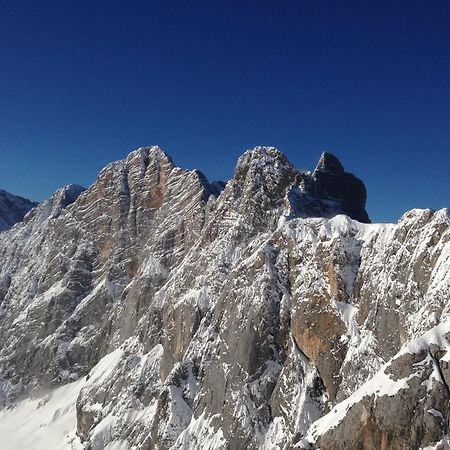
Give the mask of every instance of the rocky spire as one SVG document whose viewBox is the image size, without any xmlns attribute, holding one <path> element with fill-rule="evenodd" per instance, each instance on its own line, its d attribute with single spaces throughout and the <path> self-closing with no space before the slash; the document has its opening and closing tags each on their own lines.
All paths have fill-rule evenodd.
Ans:
<svg viewBox="0 0 450 450">
<path fill-rule="evenodd" d="M 344 172 L 344 168 L 339 160 L 336 156 L 332 154 L 327 152 L 323 152 L 320 158 L 316 167 L 315 172 L 320 171 Z"/>
<path fill-rule="evenodd" d="M 368 215 L 365 209 L 366 199 L 366 189 L 364 183 L 358 178 L 352 174 L 345 171 L 338 158 L 330 153 L 323 152 L 315 169 L 312 175 L 315 193 L 316 196 L 330 204 L 331 209 L 335 209 L 336 213 L 342 213 L 361 222 L 370 222 Z M 330 200 L 334 202 L 334 205 L 329 203 Z"/>
<path fill-rule="evenodd" d="M 314 172 L 301 172 L 295 168 L 284 154 L 275 148 L 262 146 L 246 151 L 238 160 L 230 189 L 234 184 L 238 187 L 236 191 L 237 197 L 231 204 L 235 205 L 240 204 L 244 215 L 249 215 L 253 218 L 260 217 L 259 222 L 266 224 L 270 222 L 272 217 L 276 222 L 281 214 L 285 214 L 287 208 L 289 217 L 323 217 L 330 218 L 342 213 L 361 222 L 369 222 L 369 216 L 365 210 L 366 192 L 363 182 L 350 173 L 345 172 L 344 168 L 337 157 L 327 152 L 322 153 Z"/>
</svg>

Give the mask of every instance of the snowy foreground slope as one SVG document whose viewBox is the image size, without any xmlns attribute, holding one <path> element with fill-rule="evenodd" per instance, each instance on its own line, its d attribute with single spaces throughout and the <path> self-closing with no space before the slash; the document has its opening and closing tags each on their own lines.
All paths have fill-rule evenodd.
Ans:
<svg viewBox="0 0 450 450">
<path fill-rule="evenodd" d="M 397 224 L 370 224 L 365 208 L 366 191 L 362 182 L 347 172 L 333 155 L 323 154 L 314 172 L 299 172 L 277 149 L 262 147 L 246 152 L 239 160 L 233 178 L 227 183 L 210 183 L 200 172 L 178 169 L 161 149 L 153 147 L 133 151 L 125 160 L 108 165 L 89 189 L 69 185 L 30 212 L 23 222 L 0 234 L 0 435 L 9 449 L 305 449 L 429 449 L 448 448 L 450 329 L 450 220 L 448 211 L 414 210 L 404 215 Z"/>
</svg>

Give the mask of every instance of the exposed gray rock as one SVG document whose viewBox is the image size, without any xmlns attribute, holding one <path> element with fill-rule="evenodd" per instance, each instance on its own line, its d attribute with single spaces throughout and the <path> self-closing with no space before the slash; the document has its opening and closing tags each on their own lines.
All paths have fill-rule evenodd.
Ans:
<svg viewBox="0 0 450 450">
<path fill-rule="evenodd" d="M 450 394 L 449 387 L 442 373 L 442 367 L 448 367 L 450 344 L 447 339 L 450 323 L 446 322 L 427 333 L 418 339 L 404 346 L 397 356 L 388 362 L 379 373 L 345 401 L 337 405 L 335 409 L 314 424 L 309 431 L 307 438 L 299 442 L 296 447 L 337 450 L 377 450 L 381 449 L 404 450 L 424 448 L 439 448 L 439 443 L 447 439 L 450 414 Z"/>
<path fill-rule="evenodd" d="M 396 355 L 402 345 L 450 318 L 450 222 L 448 211 L 413 210 L 395 224 L 369 224 L 365 208 L 365 187 L 359 179 L 345 172 L 337 157 L 324 153 L 314 172 L 298 172 L 281 152 L 269 146 L 247 151 L 238 161 L 233 178 L 226 183 L 210 183 L 201 172 L 181 170 L 159 146 L 135 150 L 124 160 L 108 165 L 89 189 L 67 187 L 33 210 L 22 223 L 0 234 L 0 397 L 1 405 L 15 405 L 20 397 L 37 396 L 76 380 L 81 389 L 77 403 L 77 434 L 71 442 L 90 450 L 107 449 L 109 444 L 128 449 L 283 449 L 322 441 L 310 438 L 316 422 L 350 399 Z M 441 368 L 442 380 L 450 378 L 442 344 L 427 348 L 390 361 L 384 375 L 395 382 L 416 373 L 405 394 L 375 398 L 373 392 L 354 402 L 334 435 L 323 433 L 323 448 L 341 441 L 362 449 L 366 442 L 406 445 L 400 435 L 408 420 L 413 422 L 416 446 L 444 439 L 443 429 L 424 410 L 413 418 L 407 408 L 417 400 L 445 415 L 446 394 L 435 381 L 427 350 Z M 399 425 L 388 423 L 396 417 L 388 408 L 399 411 Z M 353 419 L 367 413 L 367 423 Z"/>
</svg>

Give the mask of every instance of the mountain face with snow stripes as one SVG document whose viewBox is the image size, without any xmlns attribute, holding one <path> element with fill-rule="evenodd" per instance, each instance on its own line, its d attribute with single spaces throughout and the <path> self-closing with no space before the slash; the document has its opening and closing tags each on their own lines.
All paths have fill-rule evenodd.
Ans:
<svg viewBox="0 0 450 450">
<path fill-rule="evenodd" d="M 314 171 L 299 171 L 274 147 L 258 147 L 241 155 L 231 181 L 210 183 L 201 172 L 179 169 L 160 147 L 147 147 L 131 152 L 126 159 L 106 166 L 91 187 L 67 186 L 31 211 L 24 220 L 0 235 L 0 432 L 10 448 L 112 449 L 235 449 L 400 450 L 445 448 L 448 440 L 450 357 L 450 219 L 448 210 L 411 210 L 395 224 L 371 224 L 365 208 L 366 192 L 363 182 L 345 170 L 337 157 L 324 152 Z"/>
</svg>

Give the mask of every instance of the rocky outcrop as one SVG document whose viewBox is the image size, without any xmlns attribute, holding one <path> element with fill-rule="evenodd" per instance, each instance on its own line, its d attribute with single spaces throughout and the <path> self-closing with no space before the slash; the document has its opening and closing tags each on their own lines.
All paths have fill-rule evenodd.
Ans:
<svg viewBox="0 0 450 450">
<path fill-rule="evenodd" d="M 322 155 L 312 175 L 316 194 L 324 201 L 330 201 L 338 204 L 332 206 L 336 210 L 336 206 L 339 205 L 340 211 L 361 222 L 368 222 L 369 218 L 365 210 L 366 196 L 366 190 L 363 182 L 350 173 L 346 173 L 340 161 L 332 154 L 325 152 Z"/>
<path fill-rule="evenodd" d="M 18 222 L 20 222 L 29 211 L 38 205 L 37 203 L 29 201 L 28 199 L 13 195 L 3 190 L 0 190 L 0 232 L 8 229 Z"/>
<path fill-rule="evenodd" d="M 447 441 L 450 415 L 450 394 L 448 382 L 448 366 L 450 343 L 450 322 L 447 321 L 419 338 L 409 343 L 372 378 L 346 400 L 340 403 L 329 413 L 315 423 L 308 432 L 307 438 L 299 442 L 296 447 L 306 449 L 354 450 L 358 449 L 371 450 L 404 450 L 424 448 L 445 448 L 444 441 Z"/>
<path fill-rule="evenodd" d="M 425 352 L 399 365 L 393 360 L 404 344 L 449 318 L 450 219 L 447 211 L 413 210 L 394 225 L 368 224 L 363 183 L 345 171 L 337 158 L 325 152 L 313 173 L 298 171 L 278 149 L 262 146 L 246 152 L 238 161 L 233 178 L 225 184 L 209 182 L 201 172 L 179 169 L 159 146 L 135 150 L 124 160 L 108 165 L 90 188 L 67 187 L 32 211 L 22 223 L 0 235 L 0 404 L 10 405 L 26 395 L 39 396 L 42 390 L 54 389 L 76 380 L 81 389 L 76 406 L 77 445 L 93 450 L 111 447 L 152 449 L 282 449 L 300 445 L 337 445 L 341 441 L 360 449 L 369 436 L 374 445 L 406 445 L 399 434 L 408 420 L 416 420 L 415 442 L 420 445 L 444 438 L 430 421 L 419 430 L 420 414 L 414 419 L 394 396 L 375 400 L 371 393 L 354 402 L 356 392 L 378 377 L 404 384 L 415 370 L 419 383 L 408 383 L 405 406 L 420 400 L 424 405 L 439 404 L 435 409 L 444 415 L 445 392 L 433 386 L 433 373 Z M 334 435 L 314 432 L 316 424 L 350 401 L 355 417 L 362 414 L 368 420 L 342 419 Z M 399 408 L 399 428 L 392 429 L 379 418 L 390 408 Z M 442 360 L 442 351 L 432 348 L 433 360 Z"/>
<path fill-rule="evenodd" d="M 295 184 L 291 185 L 287 195 L 289 202 L 290 217 L 320 217 L 331 218 L 339 214 L 344 214 L 363 223 L 371 222 L 365 209 L 366 197 L 366 190 L 363 182 L 352 174 L 346 172 L 337 157 L 325 151 L 321 156 L 314 172 L 297 172 Z"/>
</svg>

